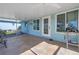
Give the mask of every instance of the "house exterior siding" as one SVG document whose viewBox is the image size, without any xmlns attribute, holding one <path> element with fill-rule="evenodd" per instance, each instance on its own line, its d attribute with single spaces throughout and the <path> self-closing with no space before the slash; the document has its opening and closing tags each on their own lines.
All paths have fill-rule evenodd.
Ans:
<svg viewBox="0 0 79 59">
<path fill-rule="evenodd" d="M 56 14 L 52 14 L 51 16 L 50 14 L 51 20 L 51 36 L 46 37 L 48 36 L 43 36 L 42 33 L 42 16 L 40 19 L 40 30 L 39 31 L 33 30 L 32 26 L 33 27 L 32 23 L 31 25 L 30 22 L 32 22 L 32 20 L 29 20 L 29 22 L 26 27 L 25 25 L 24 27 L 24 24 L 25 22 L 22 23 L 22 30 L 21 28 L 22 32 L 31 34 L 37 36 L 48 38 L 50 38 L 57 41 L 64 42 L 65 42 L 64 35 L 65 35 L 63 31 L 62 33 L 60 32 L 56 32 L 56 25 L 57 27 L 56 22 Z M 79 15 L 79 12 L 78 13 Z"/>
</svg>

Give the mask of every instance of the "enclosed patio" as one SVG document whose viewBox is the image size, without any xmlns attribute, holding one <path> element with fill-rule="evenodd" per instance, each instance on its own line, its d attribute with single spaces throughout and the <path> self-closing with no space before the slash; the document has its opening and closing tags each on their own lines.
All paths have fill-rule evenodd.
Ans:
<svg viewBox="0 0 79 59">
<path fill-rule="evenodd" d="M 0 4 L 0 30 L 1 28 L 0 33 L 0 54 L 3 55 L 75 55 L 79 54 L 79 15 L 78 17 L 79 13 L 79 3 L 13 3 L 15 4 L 11 3 L 4 3 Z M 5 33 L 8 35 L 4 36 L 3 33 L 5 34 Z M 5 25 L 2 24 L 4 23 Z"/>
</svg>

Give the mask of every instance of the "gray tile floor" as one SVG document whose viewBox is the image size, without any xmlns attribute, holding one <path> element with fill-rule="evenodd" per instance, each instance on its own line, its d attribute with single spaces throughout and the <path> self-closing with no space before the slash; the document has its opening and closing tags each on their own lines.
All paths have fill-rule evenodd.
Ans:
<svg viewBox="0 0 79 59">
<path fill-rule="evenodd" d="M 66 49 L 66 45 L 63 43 L 55 41 L 50 41 L 43 38 L 41 38 L 34 36 L 26 34 L 27 35 L 22 35 L 8 38 L 6 38 L 7 40 L 7 45 L 8 47 L 7 48 L 1 47 L 0 48 L 0 55 L 25 55 L 23 54 L 28 55 L 36 55 L 31 51 L 30 50 L 30 49 L 44 41 L 45 42 L 49 44 L 56 45 L 60 47 L 60 48 L 57 49 L 54 54 L 60 55 L 63 54 L 61 55 L 69 54 L 73 54 L 71 55 L 76 54 L 74 55 L 78 54 L 78 48 L 77 47 L 69 46 L 69 49 Z M 52 51 L 51 50 L 51 52 L 52 52 Z M 67 54 L 67 52 L 68 52 L 68 53 Z"/>
</svg>

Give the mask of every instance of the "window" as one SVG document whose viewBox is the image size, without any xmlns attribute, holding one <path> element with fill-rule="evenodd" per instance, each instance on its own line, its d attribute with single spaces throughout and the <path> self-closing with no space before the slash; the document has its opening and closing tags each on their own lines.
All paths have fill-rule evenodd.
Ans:
<svg viewBox="0 0 79 59">
<path fill-rule="evenodd" d="M 57 30 L 58 32 L 62 32 L 65 31 L 65 14 L 59 14 L 61 15 L 57 15 Z"/>
<path fill-rule="evenodd" d="M 67 12 L 67 23 L 66 21 L 67 26 L 67 30 L 71 31 L 69 32 L 74 32 L 78 30 L 78 10 L 75 11 Z"/>
<path fill-rule="evenodd" d="M 39 30 L 39 18 L 38 20 L 34 20 L 33 23 L 33 29 L 35 30 Z"/>
<path fill-rule="evenodd" d="M 65 13 L 64 14 L 59 14 L 59 15 L 57 15 L 57 30 L 58 32 L 63 32 L 67 30 L 71 32 L 75 32 L 78 31 L 78 10 L 75 10 L 75 11 L 66 12 L 66 14 Z M 65 16 L 66 15 L 66 17 Z M 67 21 L 65 22 L 65 21 Z M 66 19 L 65 19 L 66 18 Z"/>
</svg>

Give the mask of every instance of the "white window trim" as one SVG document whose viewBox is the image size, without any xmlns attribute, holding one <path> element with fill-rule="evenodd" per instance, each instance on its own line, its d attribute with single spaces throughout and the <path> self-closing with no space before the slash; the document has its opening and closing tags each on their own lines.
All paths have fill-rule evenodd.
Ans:
<svg viewBox="0 0 79 59">
<path fill-rule="evenodd" d="M 69 12 L 73 11 L 78 10 L 78 16 L 79 14 L 79 8 L 74 8 L 76 9 L 73 9 L 66 11 L 58 13 L 55 15 L 55 33 L 64 34 L 66 33 L 64 32 L 58 32 L 57 29 L 57 15 L 64 14 L 65 14 L 65 28 L 66 26 L 66 13 Z M 78 17 L 78 31 L 79 29 L 79 15 Z"/>
<path fill-rule="evenodd" d="M 34 30 L 33 28 L 33 24 L 32 26 L 32 30 L 35 31 L 39 32 L 40 30 L 40 18 L 36 19 L 35 20 L 38 20 L 39 19 L 39 30 Z M 34 20 L 32 20 L 32 24 L 33 22 Z"/>
</svg>

